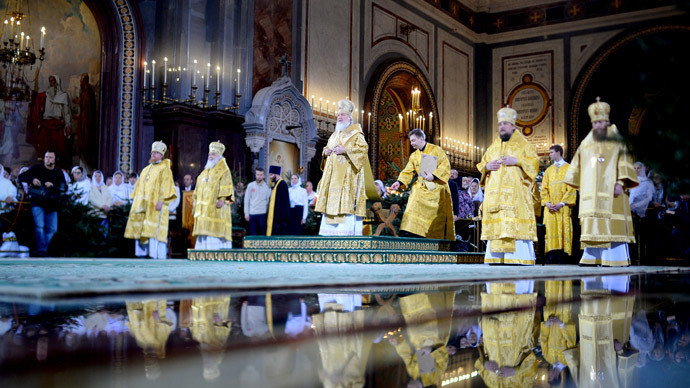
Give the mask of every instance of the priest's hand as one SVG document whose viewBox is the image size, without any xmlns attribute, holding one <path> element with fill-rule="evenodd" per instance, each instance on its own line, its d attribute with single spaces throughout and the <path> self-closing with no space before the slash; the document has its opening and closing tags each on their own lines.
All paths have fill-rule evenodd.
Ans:
<svg viewBox="0 0 690 388">
<path fill-rule="evenodd" d="M 619 196 L 623 193 L 623 188 L 621 184 L 617 183 L 615 186 L 614 191 L 614 196 L 615 198 Z"/>
<path fill-rule="evenodd" d="M 219 199 L 217 202 L 216 207 L 218 208 L 222 208 L 224 203 L 224 200 L 223 199 Z"/>
<path fill-rule="evenodd" d="M 161 201 L 157 202 L 155 209 L 158 211 L 160 211 L 162 208 L 163 203 L 164 202 Z"/>
<path fill-rule="evenodd" d="M 502 164 L 506 166 L 513 166 L 517 164 L 517 159 L 516 157 L 508 156 L 503 156 L 500 161 L 501 163 Z"/>
<path fill-rule="evenodd" d="M 324 149 L 324 153 L 327 157 L 328 156 L 332 153 L 332 149 L 331 149 L 327 147 L 325 148 Z"/>
<path fill-rule="evenodd" d="M 390 187 L 390 189 L 394 191 L 399 189 L 400 187 L 400 182 L 397 181 L 393 183 Z"/>
<path fill-rule="evenodd" d="M 501 165 L 500 161 L 499 160 L 495 160 L 488 163 L 487 162 L 486 169 L 490 171 L 495 171 L 499 169 Z"/>
<path fill-rule="evenodd" d="M 334 152 L 339 155 L 345 153 L 345 148 L 341 145 L 336 145 L 338 146 L 334 147 L 333 152 Z"/>
<path fill-rule="evenodd" d="M 434 179 L 434 175 L 426 171 L 424 171 L 424 179 L 428 181 L 433 181 Z"/>
<path fill-rule="evenodd" d="M 489 371 L 494 373 L 498 370 L 499 370 L 498 364 L 494 361 L 492 361 L 488 360 L 484 362 L 484 365 L 485 369 Z"/>
</svg>

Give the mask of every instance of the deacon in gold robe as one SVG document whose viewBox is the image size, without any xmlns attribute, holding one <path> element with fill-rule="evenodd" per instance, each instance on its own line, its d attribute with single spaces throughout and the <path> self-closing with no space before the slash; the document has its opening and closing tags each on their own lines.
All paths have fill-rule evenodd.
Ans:
<svg viewBox="0 0 690 388">
<path fill-rule="evenodd" d="M 203 364 L 203 376 L 205 380 L 210 381 L 216 380 L 220 375 L 220 366 L 225 348 L 225 344 L 231 332 L 231 321 L 229 317 L 230 297 L 225 295 L 224 297 L 202 297 L 193 299 L 191 309 L 192 321 L 190 327 L 191 334 L 193 339 L 198 342 L 201 351 Z"/>
<path fill-rule="evenodd" d="M 400 298 L 400 308 L 406 324 L 404 331 L 405 336 L 389 338 L 389 342 L 393 345 L 405 364 L 409 377 L 414 380 L 420 380 L 423 386 L 435 385 L 440 386 L 449 362 L 449 355 L 446 345 L 449 340 L 455 292 L 434 292 L 430 293 L 418 293 Z"/>
<path fill-rule="evenodd" d="M 490 387 L 530 387 L 534 384 L 538 363 L 537 359 L 532 350 L 537 343 L 538 321 L 538 314 L 536 310 L 537 295 L 534 291 L 534 280 L 524 280 L 511 283 L 488 283 L 486 292 L 481 293 L 481 309 L 485 314 L 481 316 L 480 324 L 483 334 L 483 344 L 479 346 L 479 359 L 475 362 L 475 366 L 486 385 Z"/>
<path fill-rule="evenodd" d="M 173 179 L 170 160 L 163 157 L 168 147 L 161 141 L 157 141 L 152 144 L 150 164 L 141 172 L 140 177 L 137 181 L 131 194 L 133 201 L 125 231 L 125 238 L 135 239 L 135 253 L 137 257 L 144 257 L 148 256 L 155 259 L 167 259 L 167 247 L 169 216 L 169 205 L 177 196 Z"/>
<path fill-rule="evenodd" d="M 550 158 L 554 163 L 545 170 L 541 190 L 541 204 L 545 207 L 544 211 L 543 220 L 546 228 L 545 247 L 547 254 L 547 264 L 564 264 L 566 259 L 572 252 L 572 231 L 571 208 L 576 203 L 576 191 L 570 186 L 562 182 L 570 165 L 563 158 L 563 148 L 559 145 L 553 145 L 550 149 Z"/>
<path fill-rule="evenodd" d="M 636 385 L 632 377 L 639 352 L 625 350 L 625 345 L 629 342 L 633 308 L 635 296 L 629 294 L 629 276 L 623 275 L 583 279 L 582 301 L 579 316 L 580 343 L 578 347 L 564 351 L 565 359 L 577 386 L 581 388 L 607 388 L 632 387 Z"/>
<path fill-rule="evenodd" d="M 531 189 L 538 172 L 539 164 L 536 150 L 516 128 L 517 113 L 514 109 L 507 107 L 497 111 L 499 137 L 492 142 L 477 167 L 481 174 L 480 184 L 485 188 L 482 206 L 482 240 L 487 240 L 485 264 L 512 264 L 533 265 L 535 261 L 533 242 L 537 240 L 533 193 Z"/>
<path fill-rule="evenodd" d="M 628 243 L 635 243 L 631 213 L 628 196 L 625 190 L 638 185 L 637 175 L 626 147 L 615 125 L 610 125 L 609 118 L 610 106 L 597 98 L 597 102 L 590 105 L 588 110 L 592 123 L 593 129 L 582 142 L 577 150 L 563 182 L 580 190 L 579 216 L 581 227 L 581 245 L 584 250 L 580 265 L 630 266 Z"/>
<path fill-rule="evenodd" d="M 139 302 L 126 302 L 126 306 L 128 317 L 128 321 L 126 324 L 136 341 L 138 346 L 143 349 L 145 366 L 146 377 L 151 380 L 157 379 L 160 375 L 160 367 L 157 361 L 165 358 L 165 349 L 168 338 L 175 326 L 176 318 L 167 316 L 167 304 L 165 299 L 157 300 L 146 300 Z"/>
<path fill-rule="evenodd" d="M 197 237 L 195 249 L 207 249 L 211 250 L 232 248 L 232 218 L 231 205 L 234 200 L 234 188 L 231 174 L 224 157 L 225 146 L 219 142 L 214 142 L 209 145 L 208 160 L 202 173 L 198 176 L 193 196 L 193 203 L 194 225 L 192 235 Z"/>
<path fill-rule="evenodd" d="M 572 280 L 560 281 L 547 281 L 545 283 L 545 294 L 546 302 L 543 312 L 543 321 L 541 325 L 539 336 L 541 346 L 544 359 L 550 364 L 548 376 L 550 382 L 557 378 L 567 364 L 564 354 L 565 351 L 576 347 L 577 329 L 572 316 L 573 292 Z"/>
<path fill-rule="evenodd" d="M 411 155 L 405 168 L 400 174 L 397 181 L 390 187 L 393 191 L 402 186 L 408 186 L 416 175 L 417 179 L 413 186 L 401 224 L 400 230 L 414 237 L 424 237 L 438 239 L 455 240 L 453 210 L 451 193 L 448 183 L 450 176 L 450 164 L 444 151 L 439 147 L 426 141 L 426 135 L 419 129 L 415 129 L 409 132 L 410 144 L 415 150 Z M 422 160 L 432 160 L 431 167 Z M 433 168 L 431 171 L 423 170 L 424 168 Z"/>
<path fill-rule="evenodd" d="M 354 124 L 352 116 L 355 106 L 352 101 L 345 99 L 338 102 L 337 109 L 338 114 L 335 129 L 323 151 L 323 158 L 321 166 L 323 175 L 318 185 L 317 192 L 318 200 L 315 207 L 315 211 L 323 214 L 319 234 L 324 235 L 362 235 L 363 225 L 363 218 L 366 213 L 366 198 L 374 199 L 378 198 L 367 153 L 368 147 L 362 130 L 359 124 Z"/>
</svg>

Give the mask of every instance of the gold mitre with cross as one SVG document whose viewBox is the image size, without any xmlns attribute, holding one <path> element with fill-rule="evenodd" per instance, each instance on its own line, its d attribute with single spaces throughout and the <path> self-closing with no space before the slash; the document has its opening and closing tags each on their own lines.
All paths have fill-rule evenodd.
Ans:
<svg viewBox="0 0 690 388">
<path fill-rule="evenodd" d="M 223 155 L 225 150 L 225 146 L 219 141 L 216 141 L 209 144 L 209 153 L 217 153 L 215 154 Z"/>
<path fill-rule="evenodd" d="M 354 102 L 353 102 L 348 99 L 343 99 L 337 102 L 337 113 L 340 114 L 346 114 L 352 117 L 352 115 L 355 109 L 355 105 Z"/>
<path fill-rule="evenodd" d="M 517 116 L 517 111 L 509 106 L 510 105 L 506 105 L 506 107 L 500 109 L 497 113 L 497 118 L 499 123 L 502 122 L 508 122 L 514 125 L 516 124 Z"/>
<path fill-rule="evenodd" d="M 600 121 L 609 121 L 610 106 L 607 102 L 600 101 L 600 97 L 597 97 L 595 103 L 591 104 L 588 108 L 588 113 L 591 119 L 591 122 Z"/>
<path fill-rule="evenodd" d="M 161 141 L 154 141 L 156 142 L 152 143 L 151 149 L 152 153 L 153 151 L 158 152 L 163 155 L 164 155 L 167 149 L 167 148 L 166 144 Z"/>
</svg>

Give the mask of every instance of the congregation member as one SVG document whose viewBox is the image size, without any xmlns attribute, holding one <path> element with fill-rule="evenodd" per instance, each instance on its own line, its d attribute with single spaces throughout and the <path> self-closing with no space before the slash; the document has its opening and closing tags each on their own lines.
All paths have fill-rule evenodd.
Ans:
<svg viewBox="0 0 690 388">
<path fill-rule="evenodd" d="M 131 193 L 134 189 L 134 187 L 138 178 L 139 177 L 137 173 L 133 172 L 131 173 L 130 173 L 127 179 L 128 188 L 130 192 Z"/>
<path fill-rule="evenodd" d="M 265 180 L 265 171 L 262 167 L 255 170 L 255 181 L 249 183 L 245 192 L 244 201 L 244 213 L 245 219 L 249 224 L 249 235 L 266 235 L 267 215 L 268 205 L 271 194 L 271 189 Z"/>
<path fill-rule="evenodd" d="M 410 146 L 416 150 L 410 155 L 408 163 L 398 177 L 396 182 L 391 185 L 391 190 L 397 190 L 402 186 L 408 186 L 416 176 L 416 181 L 413 185 L 406 209 L 400 227 L 401 232 L 406 232 L 408 237 L 422 237 L 438 239 L 455 240 L 455 234 L 451 194 L 448 184 L 450 176 L 450 164 L 444 151 L 439 147 L 426 141 L 426 136 L 421 129 L 413 129 L 409 134 Z M 426 164 L 424 158 L 432 158 L 436 160 L 432 163 Z M 425 168 L 436 168 L 430 171 Z"/>
<path fill-rule="evenodd" d="M 654 192 L 655 190 L 653 182 L 646 176 L 645 167 L 643 163 L 638 161 L 633 164 L 635 172 L 636 172 L 639 185 L 630 189 L 629 192 L 629 201 L 631 212 L 635 214 L 640 218 L 644 218 L 646 214 L 647 208 L 654 198 Z"/>
<path fill-rule="evenodd" d="M 539 170 L 538 156 L 535 149 L 520 132 L 516 130 L 517 112 L 508 106 L 497 111 L 499 137 L 495 139 L 486 151 L 477 167 L 481 175 L 480 183 L 486 188 L 482 205 L 482 228 L 481 239 L 487 241 L 485 260 L 485 264 L 511 264 L 532 265 L 536 262 L 533 242 L 537 240 L 534 206 L 531 188 Z"/>
<path fill-rule="evenodd" d="M 368 157 L 368 145 L 365 139 L 361 126 L 353 121 L 352 115 L 355 109 L 354 102 L 344 99 L 337 103 L 337 121 L 335 128 L 323 150 L 323 156 L 321 167 L 323 174 L 317 189 L 318 200 L 315 207 L 315 211 L 323 214 L 318 235 L 326 236 L 331 235 L 347 236 L 352 235 L 362 235 L 363 225 L 363 218 L 366 213 L 366 197 L 377 198 Z"/>
<path fill-rule="evenodd" d="M 53 235 L 57 232 L 58 226 L 58 199 L 59 195 L 67 191 L 67 187 L 62 170 L 56 167 L 56 153 L 51 150 L 47 150 L 44 155 L 43 164 L 37 164 L 20 174 L 19 181 L 26 184 L 32 206 L 32 214 L 34 219 L 36 248 L 35 255 L 39 257 L 46 256 L 48 247 Z"/>
<path fill-rule="evenodd" d="M 162 141 L 157 141 L 152 144 L 150 164 L 141 171 L 141 179 L 137 180 L 131 196 L 133 201 L 125 231 L 125 238 L 135 239 L 135 255 L 140 258 L 149 257 L 156 259 L 167 259 L 167 254 L 168 224 L 169 224 L 168 209 L 169 205 L 176 197 L 175 187 L 172 174 L 170 160 L 164 157 L 167 147 Z"/>
<path fill-rule="evenodd" d="M 266 236 L 285 235 L 289 235 L 290 201 L 289 192 L 287 184 L 281 177 L 281 166 L 269 166 L 269 178 L 273 186 L 269 201 L 266 225 Z"/>
<path fill-rule="evenodd" d="M 593 127 L 578 148 L 565 177 L 564 182 L 580 190 L 579 213 L 581 228 L 580 242 L 584 250 L 580 265 L 629 266 L 630 262 L 628 244 L 635 242 L 631 213 L 627 195 L 624 190 L 638 186 L 637 176 L 627 149 L 615 125 L 609 122 L 610 105 L 598 99 L 587 108 Z"/>
<path fill-rule="evenodd" d="M 307 190 L 301 187 L 301 178 L 296 174 L 291 175 L 291 186 L 288 188 L 290 204 L 289 223 L 289 230 L 295 235 L 303 235 L 309 208 Z"/>
<path fill-rule="evenodd" d="M 472 218 L 475 212 L 474 207 L 474 203 L 471 195 L 468 189 L 471 178 L 469 177 L 463 177 L 460 181 L 462 185 L 458 192 L 459 196 L 458 201 L 458 215 L 459 219 L 467 219 Z"/>
<path fill-rule="evenodd" d="M 112 206 L 120 206 L 124 205 L 129 202 L 130 198 L 131 191 L 128 186 L 124 181 L 124 174 L 118 170 L 113 176 L 113 184 L 108 187 L 112 198 Z"/>
<path fill-rule="evenodd" d="M 195 185 L 193 177 L 189 174 L 185 174 L 183 178 L 183 191 L 194 191 L 195 189 Z"/>
<path fill-rule="evenodd" d="M 8 210 L 10 203 L 16 201 L 17 195 L 17 187 L 8 179 L 4 175 L 5 169 L 0 163 L 0 214 Z"/>
<path fill-rule="evenodd" d="M 101 218 L 105 218 L 111 207 L 112 202 L 112 198 L 109 187 L 104 184 L 103 173 L 99 170 L 95 170 L 92 176 L 91 187 L 88 198 L 89 204 L 95 211 L 96 215 Z"/>
<path fill-rule="evenodd" d="M 308 205 L 310 207 L 314 207 L 316 203 L 317 197 L 316 193 L 313 188 L 313 184 L 311 181 L 307 181 L 305 185 L 305 189 L 307 193 Z"/>
<path fill-rule="evenodd" d="M 234 200 L 234 187 L 231 173 L 224 157 L 225 147 L 220 141 L 210 143 L 209 148 L 208 158 L 204 169 L 198 177 L 193 195 L 193 208 L 194 224 L 192 235 L 196 237 L 195 249 L 203 249 L 212 250 L 232 248 L 232 214 L 231 207 Z"/>
<path fill-rule="evenodd" d="M 472 201 L 476 204 L 481 204 L 484 199 L 484 195 L 483 191 L 480 186 L 480 180 L 477 178 L 471 178 L 467 190 L 468 194 L 470 194 Z"/>
<path fill-rule="evenodd" d="M 74 166 L 71 171 L 73 182 L 69 185 L 69 189 L 68 193 L 73 196 L 74 200 L 78 203 L 84 205 L 88 205 L 89 201 L 89 195 L 91 187 L 91 183 L 88 178 L 84 172 L 82 167 L 78 166 Z"/>
<path fill-rule="evenodd" d="M 105 180 L 105 185 L 108 187 L 112 186 L 113 182 L 113 178 L 112 176 L 108 176 Z"/>
<path fill-rule="evenodd" d="M 386 190 L 386 188 L 384 184 L 381 180 L 375 180 L 375 182 L 377 193 L 380 197 L 381 199 L 385 199 L 387 195 Z"/>
<path fill-rule="evenodd" d="M 541 189 L 541 203 L 544 207 L 543 222 L 546 228 L 545 243 L 545 250 L 547 254 L 547 264 L 564 264 L 568 256 L 572 255 L 572 231 L 571 208 L 576 202 L 576 192 L 572 187 L 565 184 L 563 180 L 570 166 L 563 158 L 563 148 L 559 145 L 552 145 L 549 154 L 553 164 L 546 169 L 543 177 Z"/>
</svg>

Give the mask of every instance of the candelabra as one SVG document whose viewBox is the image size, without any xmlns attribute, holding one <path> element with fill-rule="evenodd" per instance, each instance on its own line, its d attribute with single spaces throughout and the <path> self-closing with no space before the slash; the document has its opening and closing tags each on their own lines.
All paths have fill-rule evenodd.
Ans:
<svg viewBox="0 0 690 388">
<path fill-rule="evenodd" d="M 15 89 L 28 89 L 24 75 L 24 70 L 28 67 L 32 68 L 37 61 L 43 62 L 45 58 L 45 50 L 44 46 L 46 31 L 45 27 L 41 27 L 40 47 L 36 54 L 32 49 L 33 47 L 31 37 L 22 28 L 22 21 L 24 17 L 22 10 L 22 2 L 15 0 L 14 9 L 11 13 L 11 18 L 4 21 L 4 29 L 0 51 L 0 62 L 2 62 L 3 71 L 1 73 L 3 90 L 0 90 L 4 96 L 9 96 Z M 38 88 L 38 76 L 35 80 L 34 90 Z"/>
</svg>

